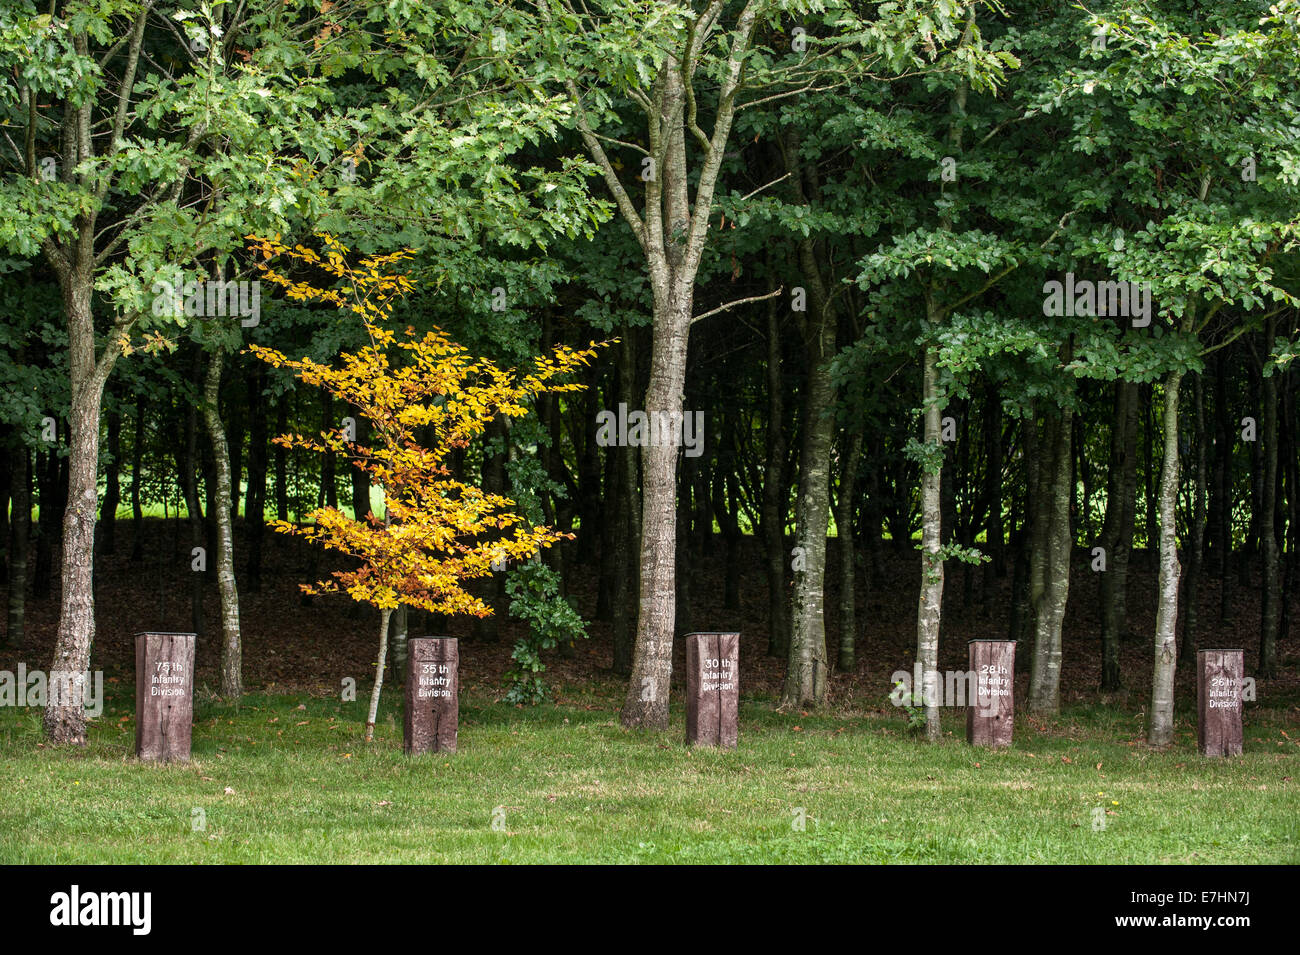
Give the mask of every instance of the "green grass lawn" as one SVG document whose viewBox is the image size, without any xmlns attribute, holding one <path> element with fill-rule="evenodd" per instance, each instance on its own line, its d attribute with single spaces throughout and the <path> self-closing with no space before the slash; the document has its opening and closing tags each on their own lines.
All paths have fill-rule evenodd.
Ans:
<svg viewBox="0 0 1300 955">
<path fill-rule="evenodd" d="M 1139 713 L 1098 707 L 1071 710 L 1052 723 L 1035 725 L 1018 712 L 1015 745 L 1010 751 L 987 752 L 964 745 L 960 712 L 948 714 L 949 739 L 931 746 L 908 734 L 901 714 L 845 712 L 810 715 L 775 713 L 769 701 L 743 700 L 738 751 L 687 750 L 680 708 L 668 734 L 628 733 L 617 725 L 618 686 L 563 692 L 564 704 L 517 710 L 474 695 L 462 697 L 459 753 L 410 759 L 402 754 L 397 696 L 382 710 L 376 742 L 367 747 L 360 738 L 363 705 L 305 696 L 249 697 L 239 709 L 197 700 L 192 763 L 164 768 L 134 762 L 132 701 L 126 693 L 110 700 L 83 750 L 47 749 L 40 744 L 39 710 L 0 709 L 0 863 L 401 862 L 641 862 L 1300 863 L 1300 807 L 1295 780 L 1296 744 L 1285 733 L 1289 709 L 1247 708 L 1246 755 L 1235 760 L 1198 757 L 1189 713 L 1180 713 L 1178 746 L 1160 754 L 1143 747 Z M 1094 829 L 1095 808 L 1104 808 L 1105 829 Z"/>
</svg>

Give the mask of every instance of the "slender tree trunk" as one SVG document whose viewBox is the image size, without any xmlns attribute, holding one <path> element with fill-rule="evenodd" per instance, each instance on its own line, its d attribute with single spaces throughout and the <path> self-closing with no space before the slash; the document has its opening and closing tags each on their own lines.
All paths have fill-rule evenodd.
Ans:
<svg viewBox="0 0 1300 955">
<path fill-rule="evenodd" d="M 1054 462 L 1054 447 L 1049 419 L 1041 430 L 1035 420 L 1026 422 L 1027 441 L 1032 440 L 1034 448 L 1028 480 L 1032 483 L 1027 498 L 1028 502 L 1027 567 L 1028 571 L 1026 633 L 1032 633 L 1036 644 L 1040 607 L 1046 595 L 1048 576 L 1047 556 L 1049 552 L 1051 475 Z M 1027 658 L 1027 669 L 1032 673 L 1037 654 L 1024 654 Z"/>
<path fill-rule="evenodd" d="M 1044 464 L 1047 469 L 1040 480 L 1040 501 L 1044 530 L 1038 539 L 1047 547 L 1042 562 L 1042 585 L 1038 599 L 1034 604 L 1034 644 L 1029 697 L 1029 711 L 1042 715 L 1057 715 L 1060 704 L 1060 677 L 1062 653 L 1062 628 L 1068 597 L 1072 543 L 1070 507 L 1073 496 L 1072 471 L 1072 413 L 1067 407 L 1047 420 Z"/>
<path fill-rule="evenodd" d="M 830 366 L 835 356 L 838 327 L 837 315 L 825 288 L 810 239 L 799 242 L 799 257 L 802 276 L 808 287 L 809 318 L 805 337 L 808 354 L 808 377 L 800 458 L 799 494 L 796 503 L 797 547 L 801 562 L 795 565 L 793 597 L 791 607 L 791 637 L 782 701 L 785 706 L 817 706 L 825 700 L 827 674 L 827 657 L 824 613 L 827 536 L 830 511 L 830 461 L 835 421 L 829 411 L 836 395 Z"/>
<path fill-rule="evenodd" d="M 1153 385 L 1148 385 L 1144 387 L 1146 400 L 1142 403 L 1145 409 L 1145 452 L 1146 464 L 1144 474 L 1144 486 L 1146 513 L 1145 536 L 1145 567 L 1155 567 L 1158 535 L 1158 494 L 1156 488 L 1156 470 L 1154 458 L 1155 430 L 1154 408 L 1155 404 L 1155 393 Z"/>
<path fill-rule="evenodd" d="M 220 664 L 220 694 L 227 699 L 238 700 L 242 695 L 242 652 L 238 595 L 234 569 L 232 511 L 232 482 L 229 451 L 219 408 L 220 386 L 224 354 L 218 350 L 213 352 L 208 366 L 204 390 L 203 415 L 212 446 L 216 477 L 214 509 L 217 523 L 218 541 L 216 560 L 218 581 L 221 599 L 222 645 Z"/>
<path fill-rule="evenodd" d="M 1154 645 L 1154 664 L 1151 712 L 1148 735 L 1149 745 L 1157 747 L 1167 746 L 1173 742 L 1174 688 L 1179 580 L 1180 567 L 1177 554 L 1176 507 L 1179 482 L 1178 435 L 1178 398 L 1183 372 L 1173 371 L 1166 380 L 1164 402 L 1164 450 L 1159 493 L 1159 554 L 1158 601 Z"/>
<path fill-rule="evenodd" d="M 1205 422 L 1202 377 L 1198 375 L 1193 379 L 1195 444 L 1195 481 L 1192 504 L 1191 552 L 1184 587 L 1183 637 L 1179 662 L 1189 666 L 1195 663 L 1197 639 L 1198 607 L 1204 562 L 1204 544 L 1207 522 L 1207 439 Z"/>
<path fill-rule="evenodd" d="M 934 742 L 941 738 L 938 661 L 938 652 L 944 581 L 944 568 L 941 553 L 942 521 L 941 496 L 942 459 L 940 395 L 938 385 L 938 351 L 936 346 L 926 346 L 923 359 L 923 385 L 924 443 L 936 464 L 923 467 L 921 491 L 922 539 L 921 581 L 917 620 L 917 659 L 922 677 L 920 690 L 922 694 L 927 738 Z M 927 305 L 929 311 L 933 312 L 933 306 Z"/>
<path fill-rule="evenodd" d="M 1036 483 L 1039 470 L 1039 446 L 1036 422 L 1031 411 L 1019 424 L 1023 442 L 1023 495 L 1017 490 L 1013 490 L 1012 515 L 1019 515 L 1018 525 L 1013 525 L 1011 540 L 1012 577 L 1011 586 L 1011 604 L 1008 623 L 1008 639 L 1015 641 L 1023 647 L 1028 644 L 1032 614 L 1033 567 L 1030 558 L 1033 547 L 1035 523 L 1033 517 L 1036 511 Z M 1017 673 L 1029 672 L 1030 654 L 1021 652 L 1016 654 L 1015 668 Z"/>
<path fill-rule="evenodd" d="M 377 714 L 382 690 L 388 645 L 389 624 L 392 613 L 391 608 L 381 608 L 380 637 L 375 680 L 373 686 L 366 721 L 364 739 L 366 743 L 372 742 L 377 718 Z"/>
</svg>

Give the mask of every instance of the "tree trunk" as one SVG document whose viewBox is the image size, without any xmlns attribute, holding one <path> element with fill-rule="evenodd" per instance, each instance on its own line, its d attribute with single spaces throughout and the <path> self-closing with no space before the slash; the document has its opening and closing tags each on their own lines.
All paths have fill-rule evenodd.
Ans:
<svg viewBox="0 0 1300 955">
<path fill-rule="evenodd" d="M 224 354 L 220 349 L 214 351 L 209 362 L 204 389 L 203 414 L 211 442 L 216 473 L 214 510 L 217 524 L 218 542 L 216 558 L 217 574 L 221 600 L 222 642 L 220 665 L 220 694 L 228 700 L 238 700 L 242 695 L 242 654 L 238 595 L 234 569 L 232 513 L 232 481 L 229 450 L 219 408 L 220 385 Z"/>
<path fill-rule="evenodd" d="M 1167 377 L 1164 400 L 1164 447 L 1159 496 L 1159 556 L 1158 601 L 1154 645 L 1154 664 L 1152 698 L 1148 740 L 1150 746 L 1163 747 L 1172 744 L 1179 579 L 1180 568 L 1177 554 L 1176 507 L 1179 482 L 1178 435 L 1178 395 L 1183 373 L 1175 370 Z"/>
<path fill-rule="evenodd" d="M 685 87 L 679 61 L 669 54 L 660 71 L 662 118 L 652 121 L 654 139 L 662 142 L 662 183 L 647 183 L 645 240 L 654 307 L 650 378 L 645 397 L 645 410 L 650 420 L 680 421 L 695 282 L 706 233 L 698 233 L 694 249 L 682 241 L 691 224 L 684 117 Z M 620 721 L 627 728 L 667 728 L 676 606 L 676 507 L 678 447 L 669 442 L 642 447 L 643 496 L 641 529 L 640 604 L 632 673 Z M 711 201 L 702 195 L 707 184 L 703 175 L 697 188 L 695 215 L 709 216 Z"/>
<path fill-rule="evenodd" d="M 923 466 L 921 494 L 922 540 L 921 581 L 917 620 L 917 658 L 922 678 L 922 685 L 913 689 L 922 692 L 927 739 L 934 742 L 941 738 L 938 661 L 938 652 L 944 581 L 944 568 L 941 553 L 942 520 L 941 497 L 942 460 L 940 395 L 938 388 L 938 349 L 929 344 L 924 351 L 922 403 L 924 418 L 924 443 L 928 453 L 934 457 L 935 465 Z"/>
<path fill-rule="evenodd" d="M 1145 452 L 1146 464 L 1144 472 L 1144 487 L 1146 512 L 1145 537 L 1145 566 L 1149 568 L 1154 566 L 1155 554 L 1159 523 L 1157 515 L 1158 495 L 1156 488 L 1156 471 L 1154 457 L 1155 422 L 1154 418 L 1155 394 L 1154 385 L 1145 385 L 1144 390 L 1146 400 L 1142 403 L 1145 409 Z"/>
<path fill-rule="evenodd" d="M 799 493 L 796 503 L 797 544 L 802 563 L 795 567 L 791 617 L 791 638 L 782 701 L 785 706 L 817 706 L 825 700 L 827 663 L 824 611 L 824 595 L 830 485 L 830 459 L 835 420 L 829 411 L 836 391 L 829 371 L 836 351 L 837 319 L 819 276 L 810 240 L 800 242 L 801 271 L 808 287 L 810 314 L 807 340 L 809 368 L 800 459 Z"/>
<path fill-rule="evenodd" d="M 1073 496 L 1072 471 L 1072 413 L 1067 407 L 1049 418 L 1044 437 L 1043 473 L 1039 482 L 1039 512 L 1044 526 L 1036 541 L 1046 549 L 1041 561 L 1042 581 L 1037 600 L 1033 601 L 1034 619 L 1034 643 L 1028 708 L 1035 714 L 1055 716 L 1060 710 L 1060 673 L 1062 654 L 1062 627 L 1068 598 L 1072 537 L 1070 521 L 1070 507 Z"/>
<path fill-rule="evenodd" d="M 1202 377 L 1198 375 L 1193 379 L 1195 442 L 1195 484 L 1192 503 L 1191 553 L 1184 586 L 1183 637 L 1179 663 L 1190 666 L 1195 664 L 1196 657 L 1198 606 L 1204 562 L 1204 543 L 1207 521 L 1207 438 L 1205 422 Z"/>
<path fill-rule="evenodd" d="M 392 613 L 391 608 L 381 608 L 380 638 L 375 681 L 372 690 L 365 727 L 364 739 L 366 743 L 372 742 L 377 718 L 377 714 L 382 690 L 388 643 L 389 624 Z"/>
<path fill-rule="evenodd" d="M 68 487 L 63 523 L 63 560 L 60 614 L 50 672 L 67 673 L 72 699 L 48 700 L 43 721 L 45 733 L 52 743 L 85 745 L 84 685 L 95 633 L 93 585 L 94 535 L 98 498 L 97 479 L 101 404 L 104 386 L 116 356 L 112 351 L 96 362 L 94 322 L 91 301 L 94 282 L 91 265 L 87 260 L 60 277 L 67 323 L 70 385 Z"/>
<path fill-rule="evenodd" d="M 676 496 L 678 448 L 672 445 L 646 446 L 641 449 L 643 481 L 638 624 L 630 683 L 621 716 L 622 725 L 631 728 L 665 729 L 667 725 L 676 605 Z M 651 376 L 645 399 L 646 411 L 651 421 L 659 414 L 680 420 L 693 287 L 677 288 L 669 302 L 656 305 Z"/>
</svg>

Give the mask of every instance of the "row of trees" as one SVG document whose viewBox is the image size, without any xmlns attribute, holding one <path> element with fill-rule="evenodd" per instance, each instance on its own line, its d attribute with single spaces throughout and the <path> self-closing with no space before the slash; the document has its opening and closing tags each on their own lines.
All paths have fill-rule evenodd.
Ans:
<svg viewBox="0 0 1300 955">
<path fill-rule="evenodd" d="M 463 478 L 536 504 L 545 523 L 579 535 L 570 555 L 601 554 L 601 610 L 615 619 L 613 667 L 629 677 L 625 725 L 665 726 L 674 633 L 690 626 L 691 575 L 680 570 L 719 534 L 730 553 L 746 532 L 762 537 L 769 583 L 770 651 L 788 659 L 784 702 L 817 706 L 832 668 L 825 622 L 827 529 L 842 552 L 837 666 L 854 665 L 854 574 L 886 542 L 922 548 L 916 653 L 927 673 L 937 667 L 946 567 L 1014 575 L 1009 631 L 1032 642 L 1030 707 L 1055 712 L 1073 547 L 1104 549 L 1103 688 L 1118 686 L 1129 552 L 1136 540 L 1159 552 L 1150 742 L 1170 742 L 1176 641 L 1195 646 L 1192 593 L 1207 573 L 1242 574 L 1258 554 L 1263 598 L 1259 675 L 1273 672 L 1296 571 L 1296 236 L 1299 187 L 1296 4 L 1125 3 L 1093 13 L 1051 4 L 776 2 L 468 4 L 428 11 L 397 4 L 248 3 L 210 7 L 123 2 L 9 7 L 3 15 L 7 146 L 0 196 L 7 348 L 12 580 L 18 571 L 31 485 L 41 506 L 34 584 L 47 575 L 53 524 L 62 517 L 62 609 L 53 669 L 86 670 L 94 631 L 92 588 L 96 513 L 115 515 L 128 465 L 132 502 L 163 496 L 174 472 L 195 539 L 214 534 L 228 661 L 238 646 L 236 571 L 255 582 L 268 493 L 281 520 L 349 495 L 359 513 L 371 496 L 340 453 L 307 464 L 269 443 L 276 433 L 337 428 L 348 409 L 257 364 L 240 350 L 250 342 L 324 361 L 361 343 L 362 329 L 333 311 L 266 296 L 259 315 L 215 316 L 156 307 L 158 283 L 256 278 L 247 236 L 334 234 L 365 253 L 411 246 L 414 287 L 398 316 L 421 329 L 438 323 L 474 352 L 516 365 L 558 344 L 617 334 L 575 397 L 540 395 L 528 427 L 490 427 L 485 444 L 452 461 Z M 695 458 L 668 444 L 604 448 L 596 439 L 596 413 L 624 405 L 656 417 L 704 412 L 705 452 Z M 81 713 L 54 705 L 45 720 L 53 740 L 82 739 Z M 230 522 L 241 493 L 249 531 L 240 571 Z M 10 584 L 10 639 L 24 589 Z M 223 691 L 240 692 L 235 665 L 223 669 Z"/>
</svg>

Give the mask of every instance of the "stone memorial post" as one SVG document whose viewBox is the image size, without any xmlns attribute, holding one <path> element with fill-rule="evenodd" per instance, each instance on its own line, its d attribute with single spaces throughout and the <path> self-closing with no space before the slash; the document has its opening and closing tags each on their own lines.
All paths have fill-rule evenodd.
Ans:
<svg viewBox="0 0 1300 955">
<path fill-rule="evenodd" d="M 967 740 L 969 744 L 997 748 L 1011 746 L 1013 731 L 1013 693 L 1015 641 L 993 640 L 972 640 L 968 642 L 969 654 L 969 668 L 974 677 L 973 697 L 968 701 L 967 716 Z"/>
<path fill-rule="evenodd" d="M 1199 650 L 1197 657 L 1198 749 L 1203 756 L 1228 756 L 1241 755 L 1243 747 L 1242 704 L 1242 688 L 1244 672 L 1244 651 L 1239 649 Z"/>
<path fill-rule="evenodd" d="M 458 640 L 451 637 L 411 638 L 408 642 L 408 669 L 405 692 L 404 749 L 407 754 L 456 751 L 458 731 Z"/>
<path fill-rule="evenodd" d="M 136 756 L 142 760 L 162 762 L 189 761 L 191 752 L 193 672 L 196 634 L 190 633 L 145 633 L 136 634 Z"/>
<path fill-rule="evenodd" d="M 686 636 L 687 720 L 687 745 L 709 745 L 735 749 L 738 739 L 738 672 L 739 632 L 722 633 L 691 633 Z"/>
</svg>

